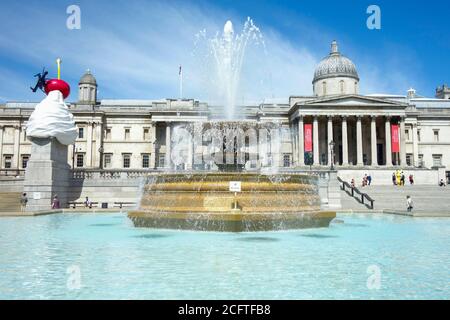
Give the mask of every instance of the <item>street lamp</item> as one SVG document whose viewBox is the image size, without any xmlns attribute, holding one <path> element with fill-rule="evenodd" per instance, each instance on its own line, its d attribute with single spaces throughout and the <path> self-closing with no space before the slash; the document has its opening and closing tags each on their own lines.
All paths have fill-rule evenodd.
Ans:
<svg viewBox="0 0 450 320">
<path fill-rule="evenodd" d="M 330 149 L 331 163 L 331 168 L 329 169 L 334 170 L 334 151 L 335 143 L 334 141 L 330 141 L 329 145 Z"/>
</svg>

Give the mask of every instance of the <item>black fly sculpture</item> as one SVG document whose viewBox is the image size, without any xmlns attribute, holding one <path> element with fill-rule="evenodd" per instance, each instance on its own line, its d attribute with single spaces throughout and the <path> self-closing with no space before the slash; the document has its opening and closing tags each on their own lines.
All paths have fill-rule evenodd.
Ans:
<svg viewBox="0 0 450 320">
<path fill-rule="evenodd" d="M 31 87 L 29 88 L 34 92 L 36 92 L 38 88 L 39 89 L 45 93 L 44 88 L 47 80 L 46 77 L 48 75 L 48 71 L 45 70 L 45 66 L 42 71 L 42 73 L 39 73 L 33 76 L 38 78 L 37 81 L 36 85 L 33 87 L 35 88 Z"/>
</svg>

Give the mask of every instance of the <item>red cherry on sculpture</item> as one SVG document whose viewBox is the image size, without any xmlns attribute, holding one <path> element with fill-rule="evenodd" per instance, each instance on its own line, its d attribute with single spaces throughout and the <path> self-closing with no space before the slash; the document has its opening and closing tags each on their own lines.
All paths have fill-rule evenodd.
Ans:
<svg viewBox="0 0 450 320">
<path fill-rule="evenodd" d="M 47 81 L 46 80 L 45 89 L 44 87 L 47 96 L 49 92 L 54 91 L 56 90 L 61 92 L 63 96 L 64 100 L 65 99 L 70 95 L 70 87 L 68 83 L 63 80 L 57 79 L 51 79 Z"/>
</svg>

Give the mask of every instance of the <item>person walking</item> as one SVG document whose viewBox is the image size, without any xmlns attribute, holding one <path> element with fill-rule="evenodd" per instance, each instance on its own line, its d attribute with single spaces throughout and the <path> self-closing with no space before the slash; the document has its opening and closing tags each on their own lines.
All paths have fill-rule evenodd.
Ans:
<svg viewBox="0 0 450 320">
<path fill-rule="evenodd" d="M 367 180 L 369 187 L 371 185 L 372 179 L 371 175 L 370 174 L 367 176 Z"/>
<path fill-rule="evenodd" d="M 25 211 L 26 206 L 28 201 L 27 194 L 28 193 L 23 193 L 21 196 L 20 202 L 21 206 L 21 210 L 22 212 Z"/>
<path fill-rule="evenodd" d="M 413 185 L 414 183 L 414 178 L 412 174 L 411 175 L 410 173 L 409 178 L 410 185 Z"/>
<path fill-rule="evenodd" d="M 411 198 L 409 195 L 405 198 L 407 198 L 406 202 L 407 206 L 407 211 L 410 212 L 412 211 L 413 207 L 413 203 Z"/>
<path fill-rule="evenodd" d="M 60 209 L 60 202 L 57 195 L 55 195 L 52 202 L 52 209 Z"/>
<path fill-rule="evenodd" d="M 395 187 L 396 184 L 396 176 L 395 171 L 392 175 L 392 182 Z"/>
<path fill-rule="evenodd" d="M 405 175 L 402 171 L 401 176 L 401 180 L 400 178 L 401 184 L 401 186 L 404 186 L 405 184 Z"/>
</svg>

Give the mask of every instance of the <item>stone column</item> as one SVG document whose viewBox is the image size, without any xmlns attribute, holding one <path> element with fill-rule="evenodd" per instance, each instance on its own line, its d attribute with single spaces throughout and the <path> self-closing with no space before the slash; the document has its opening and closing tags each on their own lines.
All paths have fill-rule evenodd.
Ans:
<svg viewBox="0 0 450 320">
<path fill-rule="evenodd" d="M 18 126 L 14 126 L 15 131 L 14 136 L 14 160 L 13 168 L 19 169 L 20 167 L 19 162 L 20 164 L 20 137 L 21 129 L 20 125 L 16 125 Z"/>
<path fill-rule="evenodd" d="M 386 159 L 386 166 L 392 166 L 392 156 L 391 137 L 391 130 L 390 117 L 386 117 L 385 126 L 385 135 Z"/>
<path fill-rule="evenodd" d="M 333 140 L 333 127 L 332 116 L 328 116 L 327 132 L 328 138 L 327 144 L 328 156 L 328 165 L 331 166 L 333 160 L 335 159 L 332 159 L 332 154 L 330 146 L 330 144 Z"/>
<path fill-rule="evenodd" d="M 4 126 L 2 125 L 0 125 L 0 168 L 2 168 L 3 162 L 3 140 Z"/>
<path fill-rule="evenodd" d="M 343 116 L 342 119 L 342 154 L 343 156 L 342 161 L 342 165 L 344 166 L 348 166 L 348 142 L 347 123 L 347 116 Z"/>
<path fill-rule="evenodd" d="M 95 139 L 96 143 L 95 146 L 95 156 L 96 154 L 95 161 L 95 166 L 96 168 L 100 168 L 102 154 L 100 151 L 100 149 L 102 145 L 102 122 L 96 122 L 96 128 Z"/>
<path fill-rule="evenodd" d="M 93 135 L 93 122 L 89 121 L 87 124 L 87 128 L 86 145 L 86 167 L 90 168 L 91 166 L 92 168 L 92 155 Z"/>
<path fill-rule="evenodd" d="M 316 116 L 314 116 L 313 123 L 313 164 L 317 166 L 320 165 L 319 156 L 319 136 L 318 117 Z"/>
<path fill-rule="evenodd" d="M 62 208 L 67 207 L 68 196 L 70 185 L 70 168 L 67 162 L 67 157 L 68 147 L 58 142 L 56 138 L 32 138 L 31 153 L 31 157 L 29 161 L 25 175 L 24 186 L 23 190 L 28 196 L 28 201 L 26 209 L 28 211 L 50 210 L 53 197 L 57 194 Z"/>
<path fill-rule="evenodd" d="M 413 164 L 416 168 L 417 167 L 419 166 L 418 151 L 418 133 L 417 124 L 413 124 L 412 132 L 413 146 Z"/>
<path fill-rule="evenodd" d="M 150 164 L 150 168 L 156 169 L 156 145 L 157 141 L 156 136 L 156 124 L 154 121 L 151 125 L 150 130 L 151 138 L 153 142 L 151 147 Z"/>
<path fill-rule="evenodd" d="M 406 152 L 405 125 L 405 117 L 401 117 L 400 122 L 400 162 L 401 166 L 406 166 Z"/>
<path fill-rule="evenodd" d="M 166 125 L 166 149 L 165 162 L 165 166 L 167 169 L 171 168 L 171 126 L 170 122 L 167 122 Z"/>
<path fill-rule="evenodd" d="M 363 152 L 362 135 L 362 131 L 361 116 L 357 116 L 357 160 L 357 166 L 363 166 Z"/>
<path fill-rule="evenodd" d="M 299 117 L 298 126 L 298 141 L 297 145 L 298 149 L 298 165 L 300 166 L 304 166 L 305 164 L 304 158 L 305 160 L 304 151 L 304 124 L 303 117 L 301 116 Z"/>
<path fill-rule="evenodd" d="M 371 119 L 371 165 L 374 166 L 378 166 L 377 144 L 376 127 L 376 116 L 372 116 Z"/>
</svg>

